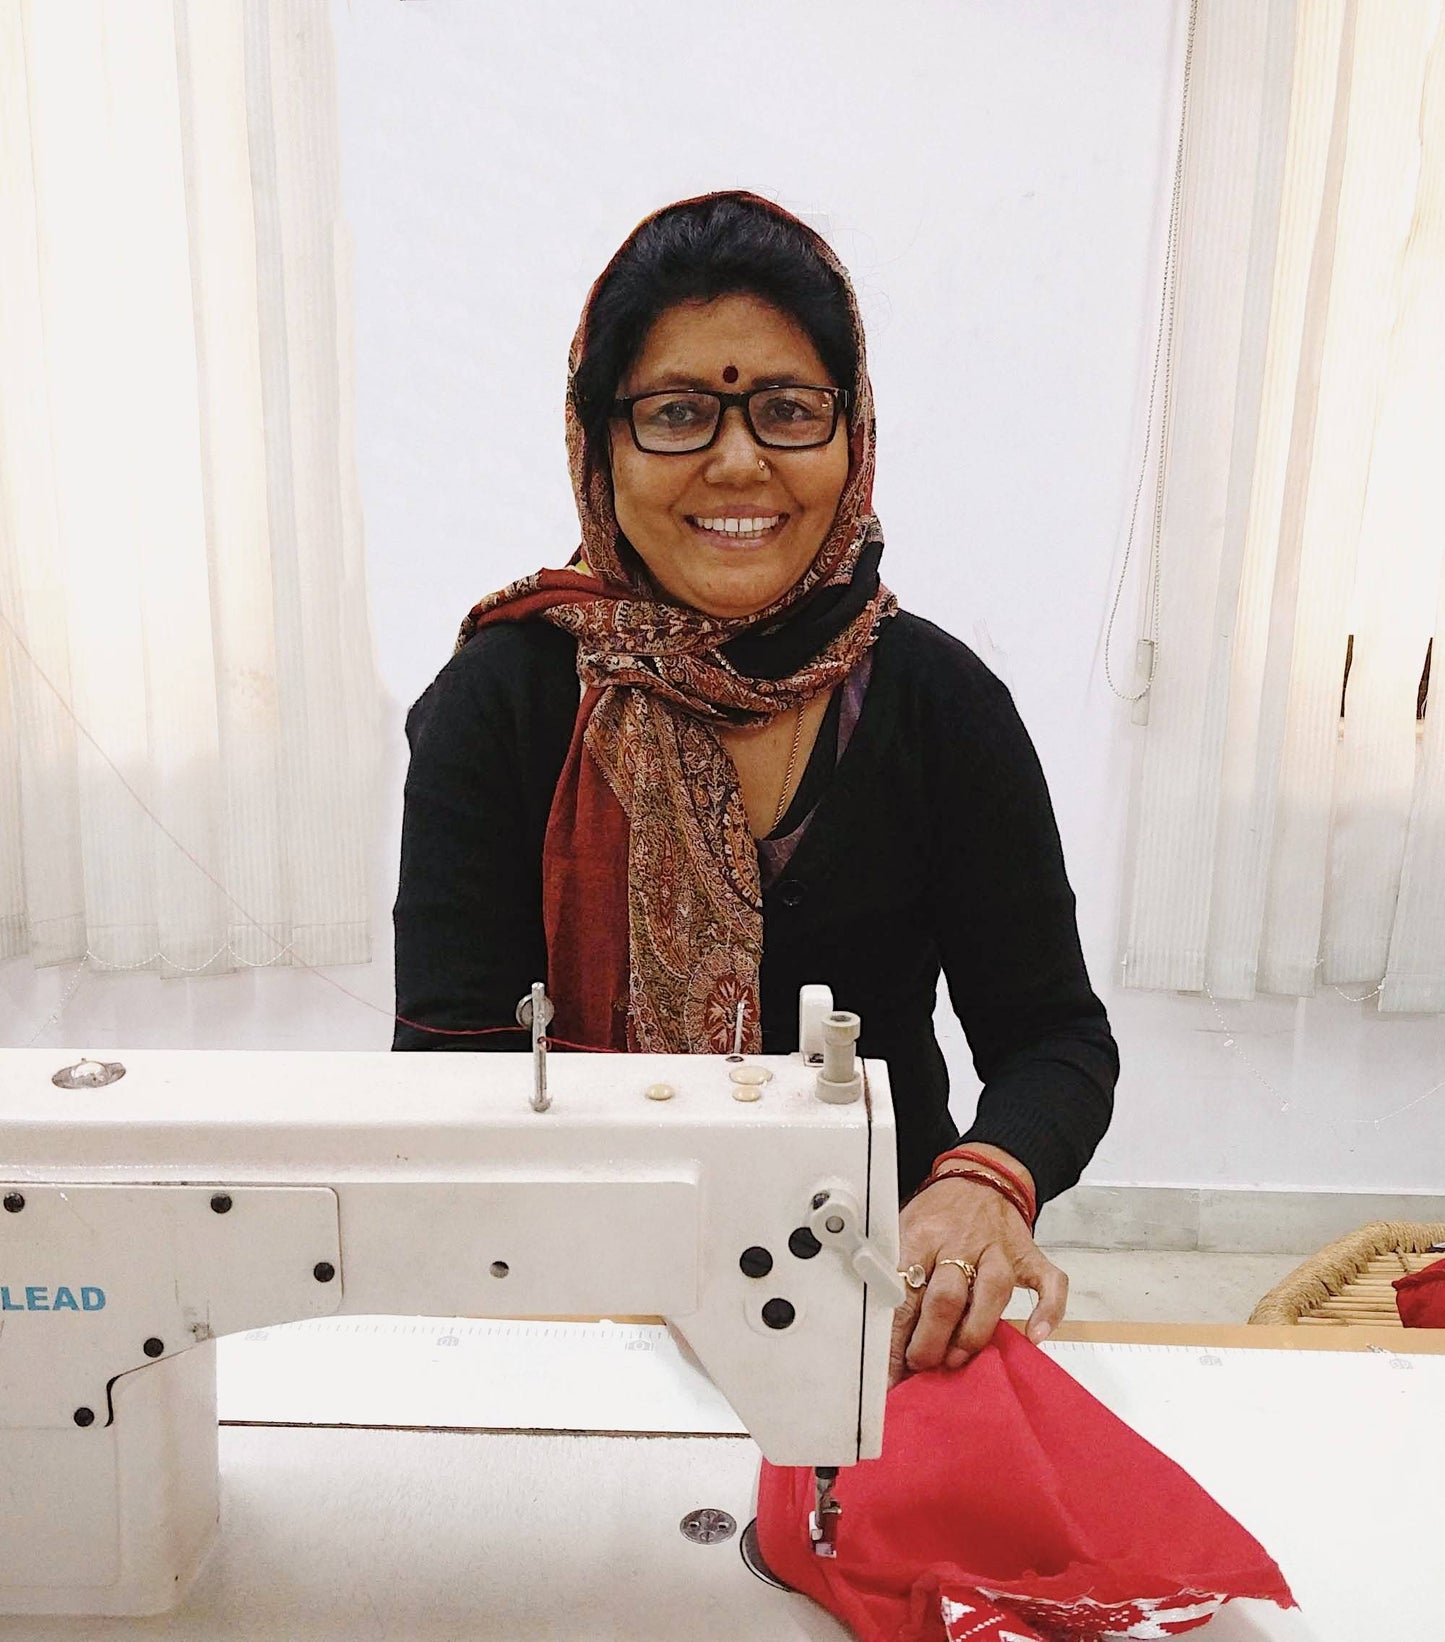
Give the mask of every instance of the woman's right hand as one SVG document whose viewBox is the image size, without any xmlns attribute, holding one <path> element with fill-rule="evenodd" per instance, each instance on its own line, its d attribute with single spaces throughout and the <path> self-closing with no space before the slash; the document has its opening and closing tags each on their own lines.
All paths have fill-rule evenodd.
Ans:
<svg viewBox="0 0 1445 1642">
<path fill-rule="evenodd" d="M 895 1313 L 890 1360 L 890 1387 L 910 1373 L 939 1368 L 959 1369 L 990 1340 L 1016 1287 L 1032 1289 L 1038 1298 L 1025 1329 L 1029 1340 L 1040 1344 L 1064 1317 L 1068 1291 L 1068 1276 L 1042 1253 L 1022 1216 L 997 1192 L 974 1181 L 944 1179 L 928 1187 L 905 1206 L 900 1215 L 900 1264 L 903 1270 L 916 1263 L 929 1275 L 925 1288 L 910 1291 Z M 972 1266 L 977 1274 L 972 1280 L 956 1261 Z"/>
</svg>

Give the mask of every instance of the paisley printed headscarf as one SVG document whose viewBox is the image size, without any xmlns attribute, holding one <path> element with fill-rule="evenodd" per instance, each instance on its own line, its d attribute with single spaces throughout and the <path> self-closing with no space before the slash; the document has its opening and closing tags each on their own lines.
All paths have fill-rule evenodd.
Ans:
<svg viewBox="0 0 1445 1642">
<path fill-rule="evenodd" d="M 873 402 L 855 293 L 840 262 L 822 238 L 772 202 L 731 190 L 681 205 L 729 199 L 760 207 L 803 229 L 845 290 L 858 363 L 849 409 L 849 471 L 832 524 L 807 572 L 772 605 L 745 618 L 715 617 L 661 596 L 619 534 L 606 453 L 590 451 L 573 390 L 596 297 L 637 236 L 660 212 L 640 223 L 592 288 L 570 350 L 566 418 L 567 448 L 582 538 L 569 569 L 536 572 L 479 601 L 462 623 L 457 648 L 492 622 L 545 619 L 575 636 L 582 694 L 572 741 L 555 791 L 543 849 L 543 908 L 554 1036 L 584 1045 L 657 1053 L 727 1053 L 740 1035 L 743 1052 L 761 1052 L 759 985 L 763 922 L 758 856 L 733 763 L 715 727 L 763 722 L 842 682 L 898 607 L 877 576 L 883 540 L 871 503 L 875 441 Z"/>
</svg>

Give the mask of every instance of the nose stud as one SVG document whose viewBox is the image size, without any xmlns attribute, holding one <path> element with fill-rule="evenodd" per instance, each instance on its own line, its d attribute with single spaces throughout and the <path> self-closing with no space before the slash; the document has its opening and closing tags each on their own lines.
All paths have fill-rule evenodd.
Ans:
<svg viewBox="0 0 1445 1642">
<path fill-rule="evenodd" d="M 770 472 L 769 465 L 765 459 L 758 457 L 758 466 L 760 474 L 765 476 Z"/>
</svg>

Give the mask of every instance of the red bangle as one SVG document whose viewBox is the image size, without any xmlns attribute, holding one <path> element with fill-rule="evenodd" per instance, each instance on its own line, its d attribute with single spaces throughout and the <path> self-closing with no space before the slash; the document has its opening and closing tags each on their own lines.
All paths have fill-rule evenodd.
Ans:
<svg viewBox="0 0 1445 1642">
<path fill-rule="evenodd" d="M 964 1144 L 944 1152 L 934 1160 L 933 1169 L 937 1168 L 946 1161 L 956 1159 L 993 1171 L 1008 1181 L 1019 1193 L 1027 1198 L 1033 1198 L 1036 1194 L 1019 1174 L 994 1158 Z"/>
<path fill-rule="evenodd" d="M 1037 1194 L 1021 1176 L 1003 1164 L 967 1146 L 962 1146 L 945 1152 L 935 1159 L 932 1167 L 935 1172 L 946 1162 L 956 1159 L 994 1172 L 1009 1183 L 1032 1208 L 1031 1222 L 1037 1218 Z"/>
<path fill-rule="evenodd" d="M 994 1191 L 1010 1204 L 1032 1230 L 1034 1222 L 1027 1205 L 1005 1182 L 977 1169 L 968 1168 L 957 1170 L 947 1170 L 930 1175 L 905 1202 L 904 1207 L 930 1186 L 946 1179 L 963 1179 L 984 1185 Z"/>
<path fill-rule="evenodd" d="M 1032 1205 L 1003 1181 L 986 1171 L 970 1168 L 956 1170 L 941 1170 L 931 1176 L 930 1181 L 954 1178 L 967 1179 L 987 1186 L 998 1194 L 1016 1210 L 1032 1230 L 1036 1216 L 1031 1212 Z"/>
</svg>

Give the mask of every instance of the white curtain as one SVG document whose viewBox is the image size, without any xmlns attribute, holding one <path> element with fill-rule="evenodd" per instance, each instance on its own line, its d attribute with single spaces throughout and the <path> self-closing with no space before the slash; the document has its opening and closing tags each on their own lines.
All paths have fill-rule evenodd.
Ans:
<svg viewBox="0 0 1445 1642">
<path fill-rule="evenodd" d="M 1366 988 L 1386 1011 L 1445 1009 L 1445 434 L 1445 20 L 1439 0 L 1200 0 L 1187 125 L 1172 345 L 1173 402 L 1164 466 L 1156 668 L 1133 819 L 1124 978 L 1131 986 L 1211 991 L 1221 998 L 1310 994 L 1319 983 Z M 1432 635 L 1436 673 L 1422 725 L 1416 702 Z"/>
<path fill-rule="evenodd" d="M 368 958 L 365 858 L 378 688 L 366 603 L 352 420 L 349 249 L 340 209 L 335 68 L 327 5 L 314 0 L 8 0 L 0 21 L 0 955 L 191 974 L 275 962 L 342 963 Z"/>
</svg>

